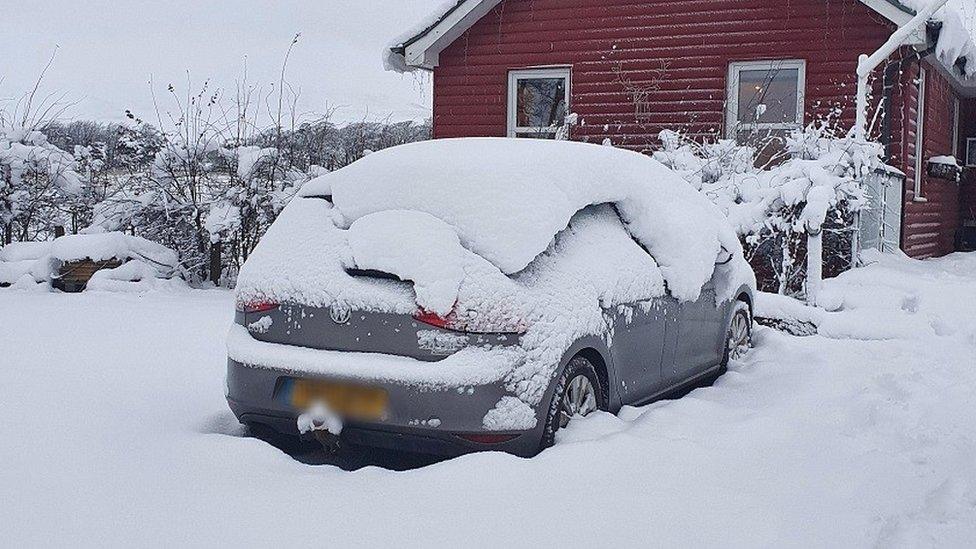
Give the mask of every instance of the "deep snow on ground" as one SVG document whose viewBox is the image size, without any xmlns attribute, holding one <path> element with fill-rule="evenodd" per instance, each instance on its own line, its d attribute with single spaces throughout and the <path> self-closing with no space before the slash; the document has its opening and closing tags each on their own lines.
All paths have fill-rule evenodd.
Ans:
<svg viewBox="0 0 976 549">
<path fill-rule="evenodd" d="M 224 340 L 233 311 L 229 291 L 173 291 L 144 294 L 42 294 L 0 290 L 0 526 L 4 546 L 336 545 L 593 546 L 927 546 L 973 546 L 976 534 L 976 253 L 920 262 L 889 257 L 826 284 L 834 313 L 826 313 L 818 336 L 799 338 L 760 327 L 755 349 L 712 387 L 697 389 L 681 399 L 590 417 L 563 432 L 557 446 L 530 460 L 497 454 L 473 455 L 402 472 L 370 467 L 353 471 L 299 462 L 264 442 L 243 436 L 223 401 Z"/>
</svg>

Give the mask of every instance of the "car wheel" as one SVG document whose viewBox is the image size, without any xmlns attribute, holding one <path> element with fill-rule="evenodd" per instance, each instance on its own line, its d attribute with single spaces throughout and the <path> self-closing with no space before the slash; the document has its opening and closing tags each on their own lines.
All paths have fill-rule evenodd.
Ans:
<svg viewBox="0 0 976 549">
<path fill-rule="evenodd" d="M 554 445 L 556 431 L 564 427 L 575 417 L 584 416 L 598 410 L 606 410 L 606 396 L 595 369 L 588 359 L 577 355 L 567 365 L 558 379 L 547 414 L 541 449 Z"/>
<path fill-rule="evenodd" d="M 748 304 L 741 301 L 736 301 L 733 312 L 726 335 L 726 345 L 723 366 L 727 366 L 729 360 L 736 360 L 742 358 L 751 346 L 751 341 L 752 319 Z"/>
</svg>

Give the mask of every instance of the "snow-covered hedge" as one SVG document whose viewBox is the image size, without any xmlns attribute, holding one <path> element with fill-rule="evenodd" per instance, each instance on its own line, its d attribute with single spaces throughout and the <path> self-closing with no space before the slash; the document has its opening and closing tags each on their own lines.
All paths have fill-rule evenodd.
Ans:
<svg viewBox="0 0 976 549">
<path fill-rule="evenodd" d="M 154 126 L 131 114 L 124 124 L 102 124 L 86 121 L 63 123 L 45 118 L 50 111 L 32 104 L 28 95 L 18 103 L 0 104 L 0 246 L 25 241 L 48 241 L 61 233 L 78 233 L 87 230 L 132 233 L 177 251 L 182 275 L 192 282 L 212 281 L 233 286 L 239 268 L 297 189 L 306 181 L 361 158 L 366 152 L 430 137 L 430 124 L 366 122 L 337 126 L 325 118 L 284 127 L 284 118 L 267 122 L 254 118 L 225 120 L 224 113 L 258 111 L 205 86 L 191 101 L 173 100 L 171 117 Z M 0 279 L 19 278 L 26 269 L 6 260 Z"/>
<path fill-rule="evenodd" d="M 845 240 L 849 249 L 832 250 L 837 254 L 849 254 L 854 214 L 868 203 L 861 182 L 864 177 L 882 166 L 882 148 L 878 143 L 859 141 L 848 135 L 840 135 L 830 124 L 813 124 L 805 128 L 794 131 L 784 139 L 784 149 L 772 166 L 757 167 L 757 149 L 726 140 L 703 144 L 692 141 L 673 131 L 666 130 L 660 133 L 662 148 L 654 153 L 655 158 L 680 173 L 689 183 L 707 196 L 724 212 L 744 243 L 747 255 L 758 272 L 762 289 L 784 293 L 801 294 L 805 291 L 804 260 L 806 256 L 806 236 L 818 234 L 825 229 L 835 247 L 843 248 Z"/>
</svg>

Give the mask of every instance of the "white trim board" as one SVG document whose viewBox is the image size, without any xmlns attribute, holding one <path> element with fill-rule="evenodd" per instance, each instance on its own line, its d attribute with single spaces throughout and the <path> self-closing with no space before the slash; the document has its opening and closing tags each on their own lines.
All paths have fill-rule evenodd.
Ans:
<svg viewBox="0 0 976 549">
<path fill-rule="evenodd" d="M 404 57 L 406 65 L 426 69 L 432 69 L 438 65 L 440 52 L 452 43 L 492 9 L 503 0 L 466 0 L 426 32 L 404 48 Z"/>
<path fill-rule="evenodd" d="M 927 84 L 927 72 L 925 67 L 920 67 L 917 91 L 918 91 L 917 102 L 915 144 L 915 156 L 914 191 L 913 200 L 919 202 L 923 202 L 927 201 L 922 194 L 922 186 L 924 163 L 924 130 L 925 120 Z"/>
</svg>

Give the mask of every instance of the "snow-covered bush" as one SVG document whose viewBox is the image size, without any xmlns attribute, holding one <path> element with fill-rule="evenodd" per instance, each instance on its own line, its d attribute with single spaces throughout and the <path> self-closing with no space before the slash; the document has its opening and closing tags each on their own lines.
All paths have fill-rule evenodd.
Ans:
<svg viewBox="0 0 976 549">
<path fill-rule="evenodd" d="M 663 147 L 654 153 L 655 158 L 679 172 L 691 184 L 709 197 L 725 213 L 743 241 L 747 257 L 755 267 L 762 289 L 798 295 L 814 291 L 806 277 L 805 262 L 809 236 L 817 237 L 822 232 L 827 236 L 828 268 L 837 271 L 850 265 L 854 214 L 867 204 L 860 181 L 881 165 L 882 148 L 878 143 L 859 141 L 850 136 L 837 134 L 836 127 L 826 124 L 814 124 L 793 132 L 785 138 L 784 161 L 765 169 L 756 167 L 757 150 L 725 139 L 703 144 L 694 142 L 673 131 L 664 131 L 659 135 Z"/>
<path fill-rule="evenodd" d="M 31 123 L 14 121 L 0 113 L 0 225 L 4 242 L 32 239 L 53 233 L 54 227 L 63 224 L 66 207 L 85 191 L 85 182 L 77 171 L 78 166 L 74 155 L 63 150 L 48 142 L 46 135 Z"/>
<path fill-rule="evenodd" d="M 238 271 L 276 217 L 304 182 L 354 162 L 374 150 L 430 138 L 431 123 L 360 122 L 346 125 L 332 124 L 329 113 L 313 119 L 288 110 L 294 103 L 293 88 L 281 80 L 269 94 L 241 80 L 233 96 L 205 84 L 194 94 L 168 86 L 168 99 L 161 104 L 151 124 L 126 110 L 127 121 L 118 125 L 83 121 L 63 123 L 56 120 L 64 108 L 47 100 L 35 102 L 36 90 L 9 104 L 0 103 L 0 250 L 6 243 L 50 239 L 65 233 L 121 231 L 160 243 L 179 252 L 181 276 L 192 282 L 210 281 L 233 286 Z M 16 273 L 8 264 L 7 274 Z"/>
</svg>

